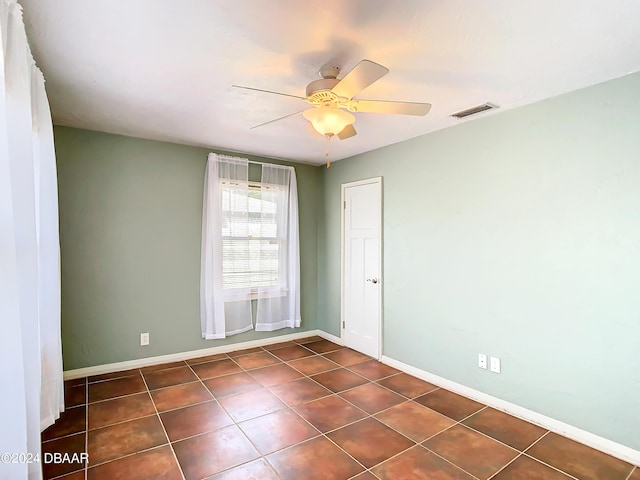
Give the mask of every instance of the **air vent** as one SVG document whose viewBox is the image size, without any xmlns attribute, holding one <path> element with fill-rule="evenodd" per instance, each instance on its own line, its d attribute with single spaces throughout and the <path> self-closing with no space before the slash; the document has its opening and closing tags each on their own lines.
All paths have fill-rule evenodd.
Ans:
<svg viewBox="0 0 640 480">
<path fill-rule="evenodd" d="M 486 111 L 493 109 L 499 108 L 498 106 L 490 103 L 484 103 L 484 104 L 472 107 L 452 114 L 449 116 L 461 119 L 473 115 Z"/>
</svg>

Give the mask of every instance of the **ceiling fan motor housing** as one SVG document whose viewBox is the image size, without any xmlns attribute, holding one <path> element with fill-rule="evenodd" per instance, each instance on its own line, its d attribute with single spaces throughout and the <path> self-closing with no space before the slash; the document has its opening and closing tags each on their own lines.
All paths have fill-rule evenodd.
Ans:
<svg viewBox="0 0 640 480">
<path fill-rule="evenodd" d="M 338 101 L 338 98 L 335 94 L 331 93 L 331 89 L 340 81 L 334 78 L 324 78 L 312 82 L 308 84 L 306 90 L 307 100 L 314 105 L 324 105 L 328 103 L 334 103 Z"/>
</svg>

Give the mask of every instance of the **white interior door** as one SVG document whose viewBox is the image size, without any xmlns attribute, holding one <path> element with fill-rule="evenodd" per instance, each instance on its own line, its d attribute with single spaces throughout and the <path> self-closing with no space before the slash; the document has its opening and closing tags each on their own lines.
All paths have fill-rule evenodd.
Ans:
<svg viewBox="0 0 640 480">
<path fill-rule="evenodd" d="M 382 187 L 381 177 L 369 180 L 343 184 L 343 264 L 342 317 L 343 339 L 347 346 L 377 359 L 380 359 L 381 311 L 381 199 Z"/>
</svg>

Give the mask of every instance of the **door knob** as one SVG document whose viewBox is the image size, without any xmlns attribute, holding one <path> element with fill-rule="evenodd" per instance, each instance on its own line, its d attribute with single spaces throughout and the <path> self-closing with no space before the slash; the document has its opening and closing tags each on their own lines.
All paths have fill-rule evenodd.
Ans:
<svg viewBox="0 0 640 480">
<path fill-rule="evenodd" d="M 378 279 L 376 278 L 370 278 L 365 280 L 368 282 L 372 282 L 370 283 L 376 284 L 378 283 Z"/>
</svg>

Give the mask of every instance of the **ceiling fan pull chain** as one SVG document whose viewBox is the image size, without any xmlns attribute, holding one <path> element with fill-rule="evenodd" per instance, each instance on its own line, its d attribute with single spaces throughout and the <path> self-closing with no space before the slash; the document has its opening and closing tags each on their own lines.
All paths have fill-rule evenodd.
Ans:
<svg viewBox="0 0 640 480">
<path fill-rule="evenodd" d="M 327 145 L 325 153 L 325 156 L 327 160 L 326 165 L 328 170 L 329 167 L 330 169 L 331 163 L 331 162 L 329 158 L 329 149 L 331 137 L 333 136 L 332 134 L 328 134 L 324 136 L 327 138 Z"/>
</svg>

